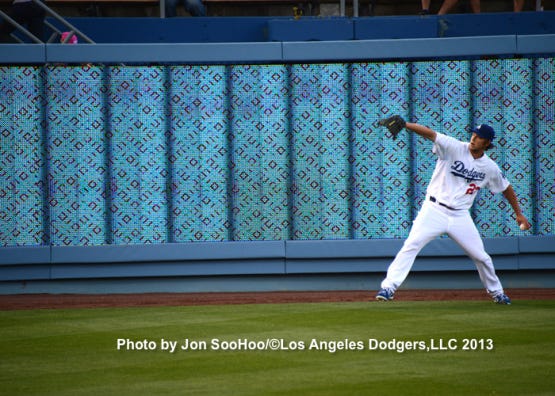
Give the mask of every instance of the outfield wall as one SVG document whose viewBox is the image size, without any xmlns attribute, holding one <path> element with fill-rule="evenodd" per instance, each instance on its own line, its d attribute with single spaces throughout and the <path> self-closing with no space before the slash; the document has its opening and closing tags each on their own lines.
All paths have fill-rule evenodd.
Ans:
<svg viewBox="0 0 555 396">
<path fill-rule="evenodd" d="M 355 41 L 185 44 L 18 45 L 0 46 L 2 85 L 2 131 L 0 261 L 0 292 L 63 290 L 70 283 L 94 290 L 104 281 L 135 285 L 140 292 L 149 280 L 175 290 L 175 280 L 189 285 L 202 277 L 207 291 L 227 281 L 247 289 L 236 277 L 255 277 L 274 290 L 293 278 L 297 289 L 309 288 L 318 276 L 362 276 L 381 276 L 407 234 L 434 166 L 427 143 L 407 134 L 392 142 L 374 122 L 388 113 L 398 113 L 465 140 L 468 126 L 486 119 L 498 130 L 497 148 L 491 153 L 518 191 L 524 212 L 534 225 L 531 233 L 520 232 L 504 199 L 482 191 L 472 212 L 498 269 L 517 275 L 521 284 L 553 287 L 553 256 L 555 135 L 554 122 L 555 35 L 511 36 Z M 472 270 L 471 262 L 449 240 L 437 240 L 418 258 L 415 271 L 428 274 L 462 274 Z"/>
</svg>

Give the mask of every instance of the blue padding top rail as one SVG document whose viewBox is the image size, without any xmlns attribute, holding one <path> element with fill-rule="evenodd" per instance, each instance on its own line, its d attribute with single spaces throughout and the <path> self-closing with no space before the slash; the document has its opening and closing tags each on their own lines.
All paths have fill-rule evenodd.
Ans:
<svg viewBox="0 0 555 396">
<path fill-rule="evenodd" d="M 285 253 L 284 241 L 239 241 L 235 242 L 202 242 L 186 243 L 129 245 L 85 246 L 52 247 L 52 263 L 88 263 L 92 259 L 96 262 L 147 262 L 207 260 L 265 259 L 282 258 Z"/>
<path fill-rule="evenodd" d="M 398 39 L 292 42 L 211 43 L 127 44 L 64 45 L 60 44 L 8 44 L 0 45 L 0 63 L 9 64 L 52 63 L 192 63 L 198 64 L 229 63 L 275 63 L 337 61 L 366 61 L 388 59 L 416 59 L 470 57 L 486 55 L 507 56 L 555 53 L 555 34 L 522 36 L 518 35 L 467 37 Z"/>
<path fill-rule="evenodd" d="M 400 39 L 345 41 L 309 42 L 283 42 L 283 61 L 304 61 L 355 60 L 359 61 L 379 59 L 411 59 L 478 56 L 483 54 L 496 55 L 510 55 L 517 54 L 516 36 L 489 36 L 483 37 L 432 38 L 416 39 Z"/>
<path fill-rule="evenodd" d="M 282 53 L 282 47 L 280 43 L 262 43 L 254 42 L 250 43 L 184 43 L 162 44 L 112 44 L 76 45 L 46 44 L 46 62 L 62 62 L 66 63 L 85 62 L 111 63 L 116 62 L 141 63 L 234 63 L 280 62 L 283 60 Z"/>
<path fill-rule="evenodd" d="M 392 258 L 402 246 L 404 239 L 378 239 L 374 240 L 323 240 L 267 241 L 203 242 L 131 245 L 27 247 L 0 247 L 0 265 L 38 264 L 90 263 L 143 262 L 237 260 L 285 259 Z M 485 238 L 484 243 L 489 255 L 513 255 L 525 253 L 555 253 L 555 236 L 525 237 Z M 429 257 L 466 256 L 457 244 L 450 239 L 442 238 L 430 242 L 419 255 Z"/>
<path fill-rule="evenodd" d="M 286 274 L 384 271 L 403 243 L 401 239 L 384 240 L 350 240 L 223 242 L 137 245 L 72 247 L 24 247 L 0 248 L 0 282 L 22 280 L 162 277 L 189 276 Z M 543 237 L 484 238 L 486 249 L 494 258 L 497 269 L 512 270 L 525 269 L 538 270 L 550 270 L 554 268 L 555 236 Z M 472 270 L 471 262 L 454 242 L 448 239 L 437 239 L 428 244 L 418 257 L 414 271 L 445 271 Z"/>
</svg>

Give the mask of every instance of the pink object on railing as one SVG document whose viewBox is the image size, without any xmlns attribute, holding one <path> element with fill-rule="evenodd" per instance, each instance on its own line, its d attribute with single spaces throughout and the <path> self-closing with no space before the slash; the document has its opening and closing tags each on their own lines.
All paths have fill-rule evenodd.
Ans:
<svg viewBox="0 0 555 396">
<path fill-rule="evenodd" d="M 76 35 L 74 33 L 66 44 L 76 44 L 78 43 L 78 39 Z M 61 40 L 59 40 L 63 43 L 66 39 L 71 33 L 72 32 L 63 32 L 61 35 Z"/>
</svg>

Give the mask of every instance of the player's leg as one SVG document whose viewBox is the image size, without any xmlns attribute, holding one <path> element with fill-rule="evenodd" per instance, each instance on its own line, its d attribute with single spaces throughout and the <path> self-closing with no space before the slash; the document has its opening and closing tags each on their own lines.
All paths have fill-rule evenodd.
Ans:
<svg viewBox="0 0 555 396">
<path fill-rule="evenodd" d="M 480 13 L 481 11 L 481 5 L 480 0 L 471 0 L 470 3 L 471 8 L 473 13 Z"/>
<path fill-rule="evenodd" d="M 181 0 L 166 0 L 165 3 L 165 16 L 168 18 L 177 16 L 177 8 L 180 1 Z"/>
<path fill-rule="evenodd" d="M 475 225 L 469 213 L 462 216 L 458 216 L 453 223 L 448 232 L 449 237 L 459 244 L 472 260 L 475 264 L 482 282 L 489 294 L 495 299 L 495 297 L 504 294 L 503 288 L 501 282 L 496 274 L 492 259 L 485 250 L 483 242 Z"/>
<path fill-rule="evenodd" d="M 401 249 L 397 254 L 395 258 L 388 268 L 386 277 L 381 284 L 381 289 L 389 289 L 394 291 L 401 285 L 408 275 L 416 257 L 423 247 L 434 238 L 446 232 L 448 221 L 447 215 L 436 209 L 431 202 L 425 202 L 413 223 L 411 230 Z"/>
<path fill-rule="evenodd" d="M 184 2 L 186 10 L 193 16 L 206 16 L 206 9 L 204 5 L 201 0 L 185 0 Z"/>
<path fill-rule="evenodd" d="M 424 15 L 430 13 L 430 4 L 431 0 L 421 0 L 421 10 L 420 14 Z"/>
<path fill-rule="evenodd" d="M 448 13 L 458 2 L 458 0 L 444 0 L 444 2 L 442 4 L 438 13 L 438 15 L 444 15 Z"/>
</svg>

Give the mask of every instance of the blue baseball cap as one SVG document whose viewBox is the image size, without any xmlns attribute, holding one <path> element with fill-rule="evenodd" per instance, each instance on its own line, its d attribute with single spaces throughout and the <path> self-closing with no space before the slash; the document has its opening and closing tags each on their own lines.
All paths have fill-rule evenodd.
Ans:
<svg viewBox="0 0 555 396">
<path fill-rule="evenodd" d="M 481 124 L 472 130 L 472 132 L 476 133 L 479 137 L 487 139 L 492 142 L 495 137 L 495 133 L 494 129 L 490 126 L 486 124 Z"/>
</svg>

